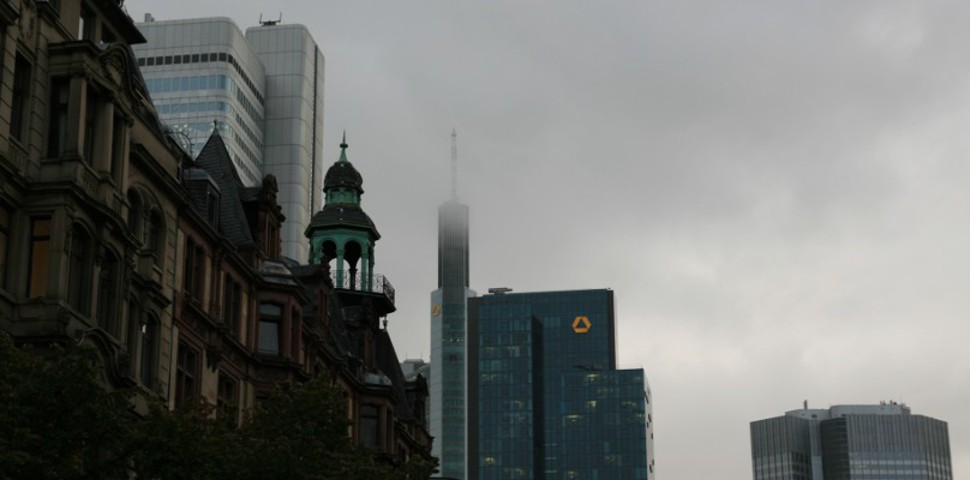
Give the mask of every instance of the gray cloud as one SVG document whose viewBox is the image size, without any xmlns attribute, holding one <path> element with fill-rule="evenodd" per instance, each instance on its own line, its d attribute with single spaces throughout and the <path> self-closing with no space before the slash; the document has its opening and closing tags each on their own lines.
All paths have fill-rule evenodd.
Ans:
<svg viewBox="0 0 970 480">
<path fill-rule="evenodd" d="M 502 284 L 521 290 L 611 287 L 618 293 L 619 364 L 644 366 L 654 388 L 657 466 L 663 478 L 750 478 L 748 422 L 800 407 L 803 398 L 818 406 L 895 399 L 949 423 L 956 478 L 970 469 L 970 386 L 966 292 L 970 291 L 969 140 L 970 65 L 966 59 L 970 7 L 956 1 L 738 2 L 460 2 L 206 2 L 129 0 L 126 6 L 136 19 L 148 8 L 160 19 L 229 14 L 245 29 L 263 13 L 308 25 L 327 56 L 325 147 L 335 161 L 340 132 L 347 128 L 351 159 L 364 175 L 364 205 L 384 235 L 377 248 L 377 265 L 398 287 L 399 311 L 391 317 L 390 329 L 401 355 L 428 355 L 428 296 L 436 281 L 436 208 L 448 193 L 449 131 L 459 128 L 462 196 L 472 207 L 472 284 L 479 291 Z"/>
</svg>

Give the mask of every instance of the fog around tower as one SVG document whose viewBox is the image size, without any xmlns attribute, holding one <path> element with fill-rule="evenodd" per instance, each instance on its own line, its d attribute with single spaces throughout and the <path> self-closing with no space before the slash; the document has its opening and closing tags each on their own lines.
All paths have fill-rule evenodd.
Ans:
<svg viewBox="0 0 970 480">
<path fill-rule="evenodd" d="M 619 366 L 643 366 L 653 389 L 657 468 L 661 477 L 675 479 L 751 478 L 748 422 L 799 408 L 807 398 L 811 407 L 896 400 L 949 424 L 955 478 L 970 475 L 970 358 L 964 345 L 970 334 L 970 134 L 969 5 L 951 2 L 860 1 L 856 2 L 590 2 L 570 0 L 551 2 L 305 2 L 169 1 L 128 0 L 126 8 L 137 22 L 149 11 L 159 20 L 229 15 L 245 30 L 262 16 L 307 25 L 325 55 L 324 164 L 338 160 L 341 131 L 347 130 L 348 158 L 364 177 L 362 205 L 381 231 L 374 271 L 387 275 L 397 291 L 397 312 L 389 317 L 389 329 L 400 357 L 429 357 L 429 294 L 437 283 L 437 208 L 450 197 L 450 132 L 457 127 L 459 147 L 459 199 L 471 208 L 471 289 L 505 286 L 521 291 L 612 287 L 616 296 Z"/>
</svg>

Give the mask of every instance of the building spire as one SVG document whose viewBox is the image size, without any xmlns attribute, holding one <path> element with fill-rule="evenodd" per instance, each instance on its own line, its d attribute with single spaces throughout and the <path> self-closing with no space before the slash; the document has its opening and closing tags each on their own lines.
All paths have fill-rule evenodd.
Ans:
<svg viewBox="0 0 970 480">
<path fill-rule="evenodd" d="M 346 132 L 344 129 L 341 145 L 340 143 L 341 153 L 338 162 L 348 162 L 346 155 L 346 150 L 348 147 L 346 140 Z"/>
<path fill-rule="evenodd" d="M 456 130 L 453 128 L 451 135 L 451 194 L 452 200 L 457 201 L 458 199 L 457 184 L 457 137 Z"/>
</svg>

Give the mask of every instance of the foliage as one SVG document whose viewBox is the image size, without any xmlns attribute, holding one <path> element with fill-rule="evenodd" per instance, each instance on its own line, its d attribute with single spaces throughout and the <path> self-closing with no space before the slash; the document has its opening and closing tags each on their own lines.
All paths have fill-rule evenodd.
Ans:
<svg viewBox="0 0 970 480">
<path fill-rule="evenodd" d="M 8 335 L 0 331 L 0 454 L 0 478 L 62 479 L 85 478 L 127 478 L 125 458 L 116 452 L 123 452 L 131 417 L 128 408 L 128 391 L 107 392 L 98 381 L 102 370 L 93 351 L 89 349 L 51 347 L 46 359 L 16 347 Z"/>
<path fill-rule="evenodd" d="M 405 480 L 426 479 L 436 470 L 436 462 L 413 458 L 402 465 L 394 465 L 376 451 L 351 444 L 347 434 L 346 404 L 340 393 L 324 376 L 301 385 L 278 389 L 263 406 L 247 413 L 247 421 L 238 428 L 232 415 L 216 415 L 215 408 L 200 401 L 171 412 L 159 399 L 148 399 L 147 415 L 140 417 L 133 412 L 133 391 L 106 391 L 97 354 L 91 348 L 52 346 L 42 357 L 15 346 L 7 334 L 0 333 L 0 479 L 32 479 L 131 478 L 186 479 L 260 479 L 367 480 L 376 479 Z"/>
</svg>

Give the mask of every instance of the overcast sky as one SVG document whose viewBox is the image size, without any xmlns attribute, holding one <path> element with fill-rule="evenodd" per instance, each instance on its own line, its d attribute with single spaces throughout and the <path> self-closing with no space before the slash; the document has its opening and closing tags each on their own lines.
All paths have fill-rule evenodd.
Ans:
<svg viewBox="0 0 970 480">
<path fill-rule="evenodd" d="M 806 398 L 812 407 L 894 400 L 949 423 L 955 478 L 970 475 L 970 27 L 970 3 L 959 1 L 588 1 L 351 1 L 129 0 L 125 6 L 137 21 L 149 10 L 158 20 L 229 15 L 244 30 L 263 16 L 307 25 L 326 56 L 325 153 L 328 164 L 339 158 L 339 133 L 347 131 L 349 158 L 364 176 L 363 206 L 381 230 L 375 270 L 386 274 L 397 289 L 398 311 L 388 319 L 399 357 L 429 357 L 429 293 L 436 288 L 436 208 L 449 194 L 450 129 L 458 128 L 461 197 L 471 207 L 471 288 L 505 286 L 521 291 L 612 287 L 617 303 L 619 365 L 645 368 L 653 391 L 657 469 L 662 479 L 751 479 L 749 422 L 799 408 Z"/>
</svg>

